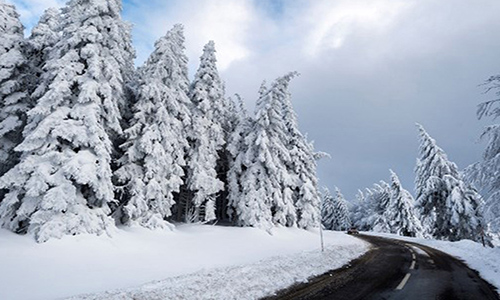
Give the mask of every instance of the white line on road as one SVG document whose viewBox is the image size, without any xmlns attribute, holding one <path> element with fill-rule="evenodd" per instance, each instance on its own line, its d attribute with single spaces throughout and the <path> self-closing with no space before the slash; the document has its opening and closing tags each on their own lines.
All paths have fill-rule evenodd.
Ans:
<svg viewBox="0 0 500 300">
<path fill-rule="evenodd" d="M 412 259 L 415 260 L 416 258 L 416 257 L 414 253 L 412 253 Z"/>
<path fill-rule="evenodd" d="M 413 260 L 411 266 L 410 265 L 410 270 L 413 270 L 415 267 L 416 262 L 417 261 Z"/>
<path fill-rule="evenodd" d="M 429 254 L 420 248 L 416 246 L 412 245 L 406 244 L 407 245 L 414 251 L 412 252 L 415 252 L 420 255 L 427 257 L 429 257 Z"/>
<path fill-rule="evenodd" d="M 396 290 L 402 290 L 406 284 L 411 275 L 412 274 L 408 273 L 406 275 L 398 286 L 397 286 Z"/>
</svg>

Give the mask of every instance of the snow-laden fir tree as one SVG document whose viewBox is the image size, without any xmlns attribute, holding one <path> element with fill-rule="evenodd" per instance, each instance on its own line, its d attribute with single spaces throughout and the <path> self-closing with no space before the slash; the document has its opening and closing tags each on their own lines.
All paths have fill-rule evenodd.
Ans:
<svg viewBox="0 0 500 300">
<path fill-rule="evenodd" d="M 230 155 L 229 168 L 227 174 L 227 186 L 226 186 L 228 194 L 228 214 L 232 221 L 236 220 L 235 213 L 235 209 L 239 200 L 242 198 L 242 184 L 241 179 L 242 173 L 246 170 L 243 163 L 244 157 L 243 153 L 246 153 L 247 149 L 244 140 L 252 125 L 253 120 L 249 117 L 243 101 L 241 97 L 237 96 L 236 111 L 235 115 L 234 128 L 228 139 L 226 149 Z"/>
<path fill-rule="evenodd" d="M 286 130 L 286 145 L 289 150 L 289 155 L 290 161 L 285 162 L 288 168 L 288 175 L 284 179 L 284 191 L 285 203 L 295 203 L 297 210 L 298 225 L 302 228 L 310 228 L 317 227 L 321 217 L 319 209 L 321 200 L 318 188 L 316 169 L 316 159 L 313 146 L 299 130 L 298 126 L 297 117 L 292 105 L 290 92 L 288 91 L 289 81 L 299 74 L 295 72 L 292 72 L 278 79 L 281 84 L 278 88 L 277 93 L 280 93 L 280 100 L 283 106 L 283 118 Z"/>
<path fill-rule="evenodd" d="M 416 195 L 416 209 L 422 223 L 424 234 L 428 234 L 436 238 L 454 241 L 462 239 L 478 239 L 482 224 L 482 217 L 480 211 L 481 199 L 478 193 L 471 187 L 464 183 L 456 165 L 448 159 L 445 153 L 430 136 L 421 125 L 417 124 L 420 135 L 420 141 L 419 156 L 417 160 L 415 185 Z"/>
<path fill-rule="evenodd" d="M 189 86 L 187 62 L 187 57 L 184 53 L 184 37 L 182 25 L 176 25 L 167 34 L 156 42 L 154 51 L 140 71 L 141 78 L 137 95 L 138 100 L 134 107 L 134 115 L 131 121 L 131 127 L 125 131 L 128 140 L 121 146 L 125 150 L 125 154 L 120 160 L 121 168 L 115 172 L 120 182 L 125 184 L 127 201 L 124 203 L 122 221 L 129 224 L 137 223 L 148 228 L 165 227 L 167 224 L 165 220 L 172 215 L 171 209 L 174 204 L 174 193 L 178 193 L 183 182 L 185 159 L 188 145 L 186 128 L 190 125 L 190 101 L 187 95 Z"/>
<path fill-rule="evenodd" d="M 384 214 L 390 203 L 391 191 L 390 185 L 386 181 L 381 181 L 377 184 L 374 184 L 373 188 L 370 189 L 368 193 L 367 192 L 368 197 L 367 201 L 372 205 L 372 209 L 373 213 L 370 217 L 368 214 L 366 222 L 364 223 L 371 224 L 373 230 L 377 232 L 390 232 L 390 228 L 389 221 Z"/>
<path fill-rule="evenodd" d="M 184 220 L 188 222 L 201 221 L 210 221 L 215 219 L 215 202 L 218 193 L 224 189 L 224 183 L 218 178 L 216 170 L 220 152 L 225 143 L 225 138 L 222 124 L 220 120 L 221 116 L 220 107 L 224 102 L 224 87 L 219 78 L 216 66 L 215 47 L 212 41 L 205 45 L 200 61 L 200 65 L 190 89 L 190 98 L 194 106 L 192 117 L 192 127 L 190 131 L 190 150 L 188 154 L 187 182 L 187 190 L 193 195 L 184 203 L 180 203 L 185 211 Z"/>
<path fill-rule="evenodd" d="M 500 233 L 500 123 L 487 126 L 482 134 L 482 138 L 487 140 L 487 145 L 481 161 L 474 164 L 467 169 L 467 174 L 470 179 L 485 191 L 487 195 L 484 207 L 484 212 L 485 222 L 488 224 L 490 231 Z M 494 99 L 480 104 L 478 111 L 478 115 L 479 119 L 490 117 L 496 120 L 500 115 L 500 99 Z M 489 78 L 486 82 L 487 88 L 486 92 L 495 91 L 496 96 L 500 96 L 500 74 Z"/>
<path fill-rule="evenodd" d="M 240 178 L 241 186 L 241 196 L 235 204 L 237 223 L 242 226 L 251 226 L 265 228 L 269 228 L 275 224 L 287 225 L 292 226 L 296 219 L 296 214 L 293 201 L 283 202 L 288 199 L 283 196 L 283 190 L 285 177 L 289 176 L 285 162 L 290 161 L 289 154 L 286 143 L 286 130 L 282 116 L 283 110 L 281 101 L 283 80 L 290 80 L 283 78 L 277 80 L 269 89 L 261 88 L 261 95 L 257 102 L 255 119 L 244 140 L 244 147 L 246 151 L 241 153 L 241 167 L 243 171 Z"/>
<path fill-rule="evenodd" d="M 403 188 L 397 174 L 390 170 L 391 175 L 390 198 L 387 209 L 385 209 L 384 216 L 388 223 L 390 232 L 399 235 L 417 237 L 421 236 L 422 228 L 419 220 L 414 211 L 414 200 L 411 194 Z"/>
<path fill-rule="evenodd" d="M 318 227 L 321 221 L 319 193 L 316 188 L 316 181 L 310 182 L 307 167 L 302 164 L 303 160 L 307 159 L 306 154 L 300 151 L 298 137 L 300 133 L 297 128 L 296 116 L 291 105 L 289 87 L 290 81 L 298 75 L 295 71 L 276 79 L 268 91 L 262 86 L 259 93 L 263 93 L 262 104 L 266 107 L 269 123 L 268 136 L 272 145 L 269 150 L 274 157 L 275 165 L 271 173 L 274 177 L 275 191 L 270 203 L 273 216 L 273 223 L 285 226 L 296 226 L 298 219 L 298 214 L 303 217 L 298 221 L 302 228 Z M 296 160 L 292 161 L 293 154 Z"/>
<path fill-rule="evenodd" d="M 9 190 L 0 207 L 0 218 L 2 226 L 17 232 L 27 232 L 33 234 L 38 242 L 42 242 L 51 238 L 84 233 L 102 234 L 113 225 L 109 205 L 115 201 L 111 171 L 112 135 L 121 134 L 119 106 L 124 104 L 124 84 L 132 63 L 133 53 L 130 43 L 130 27 L 121 20 L 121 0 L 71 0 L 63 10 L 62 27 L 62 37 L 53 47 L 41 78 L 45 87 L 35 93 L 38 97 L 36 106 L 29 111 L 24 141 L 15 149 L 21 152 L 20 162 L 0 179 L 0 186 Z"/>
<path fill-rule="evenodd" d="M 24 28 L 19 19 L 19 16 L 14 6 L 6 3 L 2 0 L 0 0 L 0 107 L 0 176 L 4 174 L 16 164 L 18 160 L 18 154 L 13 150 L 22 140 L 22 132 L 26 124 L 26 112 L 32 105 L 28 92 L 26 88 L 28 83 L 26 76 L 29 70 L 28 63 L 23 49 L 24 43 L 23 30 Z M 0 202 L 3 193 L 0 191 Z"/>
<path fill-rule="evenodd" d="M 351 226 L 351 222 L 349 216 L 349 212 L 346 201 L 340 190 L 336 186 L 335 191 L 335 196 L 332 196 L 328 190 L 329 189 L 325 189 L 323 202 L 322 209 L 322 222 L 325 227 L 325 229 L 329 230 L 342 231 L 347 230 Z"/>
<path fill-rule="evenodd" d="M 335 210 L 334 199 L 330 192 L 328 188 L 325 187 L 323 190 L 322 197 L 321 216 L 322 214 L 322 224 L 326 230 L 333 230 L 335 223 Z"/>
<path fill-rule="evenodd" d="M 368 203 L 367 198 L 362 190 L 358 190 L 356 194 L 355 199 L 352 203 L 352 205 L 350 208 L 350 218 L 353 226 L 354 226 L 360 230 L 366 231 L 371 230 L 371 224 L 365 224 L 366 216 L 373 214 L 371 205 Z"/>
<path fill-rule="evenodd" d="M 270 132 L 269 136 L 274 138 L 273 143 L 280 143 L 275 148 L 280 150 L 271 150 L 275 155 L 275 160 L 277 163 L 274 173 L 276 177 L 276 191 L 271 202 L 271 206 L 273 214 L 273 223 L 285 226 L 295 226 L 298 218 L 297 214 L 298 202 L 298 198 L 299 174 L 295 171 L 304 166 L 300 165 L 299 157 L 297 160 L 297 166 L 292 165 L 292 154 L 297 156 L 301 154 L 296 148 L 296 143 L 292 143 L 292 139 L 297 138 L 291 135 L 291 131 L 296 128 L 296 123 L 295 115 L 291 107 L 289 87 L 290 81 L 298 74 L 294 72 L 276 79 L 270 89 L 264 93 L 263 102 L 267 103 L 267 112 L 270 122 L 269 126 Z M 310 208 L 308 202 L 310 194 L 306 194 L 302 207 L 304 208 L 304 227 L 317 227 L 320 222 L 320 200 L 315 198 L 314 217 L 315 224 L 308 226 L 309 217 L 308 213 Z M 310 184 L 303 183 L 304 193 L 309 192 Z M 304 178 L 308 175 L 304 173 Z"/>
<path fill-rule="evenodd" d="M 346 200 L 338 187 L 335 188 L 336 192 L 336 202 L 337 226 L 337 230 L 347 230 L 351 225 L 351 221 L 349 215 L 349 211 Z"/>
</svg>

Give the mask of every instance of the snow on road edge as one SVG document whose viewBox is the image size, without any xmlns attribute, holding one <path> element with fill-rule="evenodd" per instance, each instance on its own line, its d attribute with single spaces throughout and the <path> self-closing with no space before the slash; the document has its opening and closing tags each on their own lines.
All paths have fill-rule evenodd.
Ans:
<svg viewBox="0 0 500 300">
<path fill-rule="evenodd" d="M 310 278 L 324 273 L 330 270 L 339 268 L 368 251 L 371 246 L 367 243 L 360 240 L 357 242 L 352 242 L 345 245 L 336 245 L 327 247 L 323 253 L 319 251 L 306 251 L 296 254 L 272 257 L 252 264 L 204 270 L 199 272 L 149 283 L 136 288 L 125 289 L 96 294 L 75 296 L 67 299 L 76 300 L 132 299 L 136 300 L 143 299 L 256 299 L 273 294 L 296 283 L 305 282 Z"/>
</svg>

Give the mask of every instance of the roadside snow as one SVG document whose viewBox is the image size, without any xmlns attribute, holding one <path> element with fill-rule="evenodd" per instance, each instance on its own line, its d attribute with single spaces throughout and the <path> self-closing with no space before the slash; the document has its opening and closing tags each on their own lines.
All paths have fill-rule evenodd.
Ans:
<svg viewBox="0 0 500 300">
<path fill-rule="evenodd" d="M 415 238 L 403 237 L 392 234 L 366 232 L 366 234 L 374 235 L 392 238 L 401 240 L 414 242 L 434 248 L 456 257 L 464 261 L 471 268 L 476 270 L 480 273 L 481 277 L 496 287 L 500 294 L 500 248 L 494 248 L 484 247 L 479 243 L 474 242 L 470 240 L 464 240 L 456 242 L 451 242 L 435 240 L 430 240 Z"/>
<path fill-rule="evenodd" d="M 310 277 L 340 267 L 369 250 L 369 244 L 342 233 L 325 231 L 326 252 L 320 253 L 319 233 L 290 228 L 274 228 L 270 234 L 258 229 L 195 225 L 181 225 L 174 231 L 151 231 L 140 228 L 125 229 L 115 233 L 113 237 L 84 235 L 54 240 L 38 245 L 29 237 L 16 235 L 6 230 L 0 230 L 0 300 L 58 299 L 86 293 L 99 294 L 78 296 L 73 299 L 253 299 L 267 295 L 297 282 L 305 281 Z"/>
</svg>

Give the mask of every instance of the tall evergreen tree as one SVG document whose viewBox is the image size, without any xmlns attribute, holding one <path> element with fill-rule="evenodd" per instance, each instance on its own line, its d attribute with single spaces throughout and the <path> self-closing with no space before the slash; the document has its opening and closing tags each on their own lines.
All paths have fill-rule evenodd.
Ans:
<svg viewBox="0 0 500 300">
<path fill-rule="evenodd" d="M 295 130 L 294 134 L 299 134 L 295 114 L 291 105 L 289 87 L 290 81 L 298 74 L 294 72 L 276 79 L 272 86 L 264 95 L 263 101 L 267 104 L 267 111 L 270 121 L 269 128 L 270 132 L 269 136 L 273 138 L 272 142 L 278 150 L 270 150 L 275 153 L 276 167 L 274 171 L 275 181 L 275 191 L 274 196 L 271 202 L 274 223 L 286 226 L 296 226 L 298 218 L 297 211 L 299 211 L 303 217 L 300 221 L 303 228 L 317 227 L 321 221 L 320 210 L 320 199 L 317 198 L 315 203 L 309 203 L 310 191 L 310 186 L 307 175 L 296 172 L 301 168 L 305 171 L 299 159 L 292 161 L 292 155 L 303 155 L 298 149 L 298 135 L 292 136 L 291 131 Z M 299 190 L 300 183 L 303 183 L 303 190 Z M 300 203 L 298 197 L 304 197 Z M 298 182 L 303 178 L 305 182 Z M 315 224 L 308 224 L 312 221 Z M 316 190 L 316 196 L 319 196 Z M 311 204 L 315 204 L 314 208 Z M 303 175 L 302 178 L 298 176 Z"/>
<path fill-rule="evenodd" d="M 325 188 L 325 192 L 322 209 L 322 222 L 327 230 L 332 230 L 341 231 L 346 230 L 350 227 L 351 223 L 348 210 L 346 201 L 340 190 L 336 186 L 335 191 L 335 196 L 332 197 L 329 191 Z"/>
<path fill-rule="evenodd" d="M 334 230 L 335 224 L 335 210 L 334 199 L 330 192 L 328 188 L 325 187 L 322 194 L 322 205 L 321 209 L 322 219 L 322 224 L 326 230 Z"/>
<path fill-rule="evenodd" d="M 23 30 L 24 28 L 19 19 L 19 15 L 13 5 L 7 4 L 2 0 L 0 0 L 0 111 L 0 176 L 4 174 L 18 162 L 19 156 L 13 149 L 22 141 L 22 132 L 26 124 L 26 113 L 32 105 L 30 98 L 26 89 L 27 83 L 28 63 L 23 49 L 24 43 Z M 0 192 L 0 202 L 3 196 Z"/>
<path fill-rule="evenodd" d="M 244 146 L 245 152 L 241 153 L 241 167 L 243 171 L 241 175 L 241 197 L 236 203 L 235 208 L 237 215 L 237 223 L 242 226 L 251 226 L 269 228 L 274 224 L 293 225 L 296 220 L 296 214 L 293 202 L 284 202 L 283 192 L 284 177 L 288 175 L 285 162 L 290 161 L 289 152 L 285 143 L 286 129 L 283 122 L 282 113 L 282 103 L 280 99 L 282 82 L 278 79 L 270 89 L 261 88 L 260 97 L 257 102 L 255 119 L 244 140 Z"/>
<path fill-rule="evenodd" d="M 120 160 L 121 168 L 115 171 L 119 181 L 126 184 L 127 198 L 123 211 L 123 221 L 130 224 L 136 222 L 143 226 L 151 228 L 162 227 L 166 225 L 165 219 L 171 216 L 171 209 L 174 204 L 174 193 L 178 193 L 183 181 L 185 161 L 188 145 L 186 128 L 190 125 L 190 102 L 187 95 L 189 84 L 188 78 L 187 57 L 184 53 L 184 41 L 183 26 L 176 25 L 166 35 L 156 42 L 154 51 L 140 71 L 141 77 L 138 93 L 138 101 L 134 107 L 134 115 L 131 121 L 131 127 L 125 131 L 128 140 L 121 146 L 125 150 L 125 154 Z"/>
<path fill-rule="evenodd" d="M 336 208 L 337 215 L 337 226 L 338 230 L 347 230 L 351 225 L 351 221 L 349 216 L 349 212 L 346 200 L 338 187 L 335 188 L 336 192 L 336 199 L 337 209 Z"/>
<path fill-rule="evenodd" d="M 373 230 L 379 232 L 390 232 L 390 228 L 389 221 L 384 213 L 385 213 L 388 208 L 390 204 L 391 196 L 391 189 L 389 184 L 384 181 L 380 181 L 377 185 L 376 183 L 373 188 L 369 190 L 367 202 L 371 204 L 373 214 L 367 217 L 368 219 L 364 222 L 367 224 L 371 224 Z"/>
<path fill-rule="evenodd" d="M 420 146 L 416 169 L 416 207 L 423 225 L 424 232 L 439 239 L 455 240 L 464 239 L 476 239 L 479 233 L 482 219 L 479 209 L 481 199 L 475 190 L 464 183 L 456 165 L 448 160 L 444 152 L 429 135 L 421 125 L 417 124 L 420 135 Z"/>
<path fill-rule="evenodd" d="M 385 217 L 389 224 L 390 232 L 400 235 L 416 237 L 421 235 L 422 230 L 421 225 L 414 211 L 414 200 L 410 193 L 403 188 L 397 174 L 390 170 L 391 176 L 391 184 L 389 204 L 384 213 Z"/>
<path fill-rule="evenodd" d="M 38 95 L 37 104 L 29 112 L 24 141 L 15 149 L 22 153 L 20 162 L 0 179 L 0 186 L 9 190 L 0 207 L 0 219 L 3 226 L 17 232 L 32 233 L 39 242 L 69 234 L 92 233 L 101 234 L 112 226 L 109 205 L 114 202 L 111 166 L 112 138 L 121 133 L 119 106 L 125 106 L 124 85 L 132 64 L 133 52 L 130 42 L 129 26 L 121 20 L 121 0 L 71 0 L 63 10 L 62 37 L 55 45 L 50 54 L 41 79 L 47 88 Z"/>
<path fill-rule="evenodd" d="M 290 92 L 288 90 L 288 86 L 291 79 L 299 74 L 295 72 L 292 72 L 279 79 L 282 83 L 279 91 L 281 95 L 280 99 L 283 104 L 283 118 L 286 130 L 286 138 L 290 161 L 285 162 L 289 170 L 289 176 L 285 177 L 284 188 L 284 196 L 291 198 L 285 202 L 291 201 L 296 204 L 298 216 L 298 225 L 303 228 L 312 228 L 318 225 L 320 216 L 319 212 L 320 202 L 316 171 L 316 159 L 313 146 L 300 131 L 298 127 L 297 117 L 292 105 Z"/>
<path fill-rule="evenodd" d="M 224 87 L 220 80 L 216 66 L 215 47 L 213 41 L 204 46 L 203 54 L 200 59 L 200 65 L 190 89 L 190 98 L 194 105 L 191 134 L 189 137 L 190 141 L 190 151 L 188 155 L 187 188 L 193 195 L 189 202 L 185 204 L 187 213 L 184 217 L 186 221 L 210 221 L 215 219 L 215 202 L 218 193 L 224 190 L 224 184 L 219 178 L 216 170 L 220 152 L 225 144 L 225 139 L 222 122 L 220 121 L 223 116 L 221 110 L 224 105 Z"/>
<path fill-rule="evenodd" d="M 253 120 L 249 117 L 243 101 L 241 97 L 237 96 L 237 101 L 235 118 L 234 129 L 229 138 L 227 144 L 227 150 L 230 155 L 229 168 L 227 174 L 228 210 L 228 214 L 232 221 L 235 221 L 236 215 L 237 203 L 242 199 L 242 188 L 243 184 L 241 181 L 241 177 L 244 171 L 246 170 L 243 163 L 244 161 L 244 154 L 248 150 L 245 144 L 245 138 L 252 126 Z"/>
<path fill-rule="evenodd" d="M 487 145 L 481 161 L 474 164 L 467 169 L 467 174 L 469 178 L 486 192 L 488 196 L 485 202 L 484 209 L 484 216 L 490 230 L 497 233 L 500 233 L 500 123 L 487 126 L 482 134 L 482 138 L 487 140 Z M 490 117 L 494 119 L 500 117 L 500 99 L 495 99 L 480 104 L 477 114 L 479 119 Z M 500 74 L 489 78 L 486 82 L 487 92 L 494 91 L 497 97 L 500 97 Z"/>
<path fill-rule="evenodd" d="M 355 197 L 355 201 L 352 204 L 350 211 L 350 218 L 353 226 L 354 226 L 360 230 L 366 231 L 371 230 L 371 224 L 367 224 L 365 221 L 367 216 L 372 215 L 371 205 L 368 204 L 367 198 L 362 190 L 358 190 L 358 191 Z"/>
</svg>

